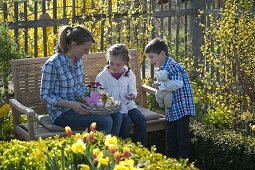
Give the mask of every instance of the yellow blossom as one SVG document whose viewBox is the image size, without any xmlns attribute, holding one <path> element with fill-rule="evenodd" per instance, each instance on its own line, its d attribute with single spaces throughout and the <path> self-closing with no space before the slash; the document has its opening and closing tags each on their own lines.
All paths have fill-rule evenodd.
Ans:
<svg viewBox="0 0 255 170">
<path fill-rule="evenodd" d="M 108 146 L 113 145 L 117 145 L 117 139 L 114 135 L 113 138 L 111 135 L 107 135 L 105 141 L 105 145 Z"/>
<path fill-rule="evenodd" d="M 95 148 L 94 150 L 93 148 L 93 156 L 96 158 L 102 158 L 103 156 L 103 152 L 101 152 L 99 148 Z"/>
<path fill-rule="evenodd" d="M 114 170 L 129 170 L 129 168 L 123 165 L 115 165 Z"/>
<path fill-rule="evenodd" d="M 125 159 L 124 161 L 120 161 L 119 164 L 120 165 L 126 166 L 129 167 L 133 167 L 134 163 L 134 160 L 130 159 Z"/>
<path fill-rule="evenodd" d="M 44 141 L 40 140 L 37 144 L 37 150 L 42 151 L 42 152 L 47 151 L 48 148 L 47 147 L 46 143 Z"/>
<path fill-rule="evenodd" d="M 117 163 L 121 160 L 121 155 L 117 150 L 113 155 L 114 159 Z"/>
<path fill-rule="evenodd" d="M 82 136 L 80 133 L 76 133 L 74 137 L 74 139 L 76 142 L 79 138 L 80 140 Z"/>
<path fill-rule="evenodd" d="M 123 155 L 125 158 L 129 158 L 131 154 L 130 151 L 130 149 L 126 147 L 123 147 Z"/>
<path fill-rule="evenodd" d="M 113 155 L 117 150 L 117 145 L 112 145 L 108 146 L 108 149 L 111 155 L 112 154 Z"/>
<path fill-rule="evenodd" d="M 44 159 L 45 156 L 43 151 L 41 150 L 36 149 L 34 153 L 34 154 L 36 158 L 36 159 L 40 160 Z"/>
<path fill-rule="evenodd" d="M 11 109 L 9 105 L 8 104 L 4 104 L 0 109 L 0 118 L 4 117 L 9 113 Z"/>
<path fill-rule="evenodd" d="M 109 161 L 109 157 L 104 157 L 106 158 L 102 158 L 98 159 L 99 165 L 100 167 L 100 164 L 104 165 L 108 165 Z"/>
<path fill-rule="evenodd" d="M 251 128 L 252 131 L 255 132 L 255 125 L 252 125 Z"/>
<path fill-rule="evenodd" d="M 85 164 L 81 164 L 80 166 L 80 170 L 90 170 L 90 167 L 89 166 Z"/>
<path fill-rule="evenodd" d="M 246 112 L 245 112 L 241 115 L 241 119 L 245 121 L 252 121 L 253 119 L 253 115 L 248 111 Z"/>
<path fill-rule="evenodd" d="M 71 148 L 74 153 L 83 153 L 86 148 L 86 146 L 83 141 L 82 139 L 78 139 L 77 142 L 72 145 Z"/>
</svg>

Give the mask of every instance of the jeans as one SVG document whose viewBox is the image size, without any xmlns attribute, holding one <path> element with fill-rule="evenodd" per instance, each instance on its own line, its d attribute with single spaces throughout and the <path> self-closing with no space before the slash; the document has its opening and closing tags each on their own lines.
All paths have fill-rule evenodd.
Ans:
<svg viewBox="0 0 255 170">
<path fill-rule="evenodd" d="M 146 128 L 146 121 L 144 115 L 136 108 L 135 108 L 128 111 L 128 114 L 122 114 L 122 123 L 120 131 L 120 135 L 118 135 L 124 139 L 128 138 L 130 136 L 131 124 L 132 122 L 134 125 L 134 138 L 135 142 L 139 142 L 144 146 L 145 146 Z"/>
<path fill-rule="evenodd" d="M 172 158 L 178 158 L 176 159 L 182 158 L 184 159 L 189 158 L 190 146 L 189 124 L 189 117 L 191 116 L 183 116 L 183 117 L 175 121 L 167 122 L 167 136 L 168 152 L 168 156 Z"/>
<path fill-rule="evenodd" d="M 112 126 L 111 133 L 112 134 L 116 136 L 118 136 L 120 131 L 122 120 L 122 114 L 119 112 L 112 114 L 111 115 L 113 122 Z"/>
<path fill-rule="evenodd" d="M 62 127 L 69 126 L 74 130 L 85 130 L 90 128 L 91 123 L 96 122 L 96 130 L 105 132 L 107 134 L 111 133 L 112 129 L 113 121 L 112 117 L 109 115 L 104 115 L 88 114 L 84 115 L 76 112 L 72 109 L 69 109 L 69 110 L 60 115 L 54 122 L 54 124 Z"/>
</svg>

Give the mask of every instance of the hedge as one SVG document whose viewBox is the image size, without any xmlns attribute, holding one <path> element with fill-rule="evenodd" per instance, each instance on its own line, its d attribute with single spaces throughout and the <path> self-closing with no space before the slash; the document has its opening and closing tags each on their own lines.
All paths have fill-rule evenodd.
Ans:
<svg viewBox="0 0 255 170">
<path fill-rule="evenodd" d="M 240 133 L 233 130 L 229 130 L 216 128 L 211 125 L 207 125 L 200 122 L 194 121 L 191 126 L 192 149 L 191 156 L 191 161 L 195 161 L 197 166 L 202 169 L 213 170 L 217 169 L 218 170 L 238 169 L 253 170 L 255 169 L 255 139 L 252 137 L 245 137 Z"/>
</svg>

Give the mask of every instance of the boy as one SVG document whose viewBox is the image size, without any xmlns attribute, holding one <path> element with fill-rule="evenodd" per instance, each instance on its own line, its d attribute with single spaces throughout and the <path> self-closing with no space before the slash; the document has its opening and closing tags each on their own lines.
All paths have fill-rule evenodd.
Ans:
<svg viewBox="0 0 255 170">
<path fill-rule="evenodd" d="M 148 43 L 145 48 L 144 52 L 148 56 L 150 61 L 155 67 L 159 67 L 159 70 L 167 70 L 170 79 L 172 84 L 172 90 L 173 95 L 172 100 L 172 106 L 168 108 L 165 108 L 167 124 L 167 134 L 168 156 L 170 157 L 179 159 L 180 157 L 185 159 L 189 157 L 190 145 L 189 126 L 189 122 L 190 116 L 195 116 L 195 111 L 194 100 L 189 78 L 186 72 L 179 63 L 169 56 L 168 51 L 168 47 L 164 40 L 157 38 L 155 38 Z"/>
</svg>

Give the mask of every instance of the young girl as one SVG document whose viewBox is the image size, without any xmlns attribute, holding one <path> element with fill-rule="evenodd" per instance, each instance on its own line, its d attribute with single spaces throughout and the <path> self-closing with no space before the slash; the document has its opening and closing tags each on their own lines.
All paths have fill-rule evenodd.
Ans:
<svg viewBox="0 0 255 170">
<path fill-rule="evenodd" d="M 129 62 L 130 58 L 128 54 L 128 50 L 124 44 L 115 44 L 108 49 L 106 54 L 107 60 L 107 64 L 105 68 L 98 74 L 96 78 L 96 82 L 100 82 L 103 88 L 108 92 L 110 96 L 114 97 L 115 100 L 121 101 L 121 105 L 122 107 L 120 112 L 122 113 L 122 123 L 119 136 L 124 139 L 129 137 L 131 128 L 131 123 L 135 124 L 134 125 L 134 130 L 135 140 L 139 142 L 143 145 L 145 145 L 146 121 L 144 115 L 138 110 L 134 101 L 133 101 L 137 95 L 136 83 L 136 79 L 135 75 L 132 70 L 130 70 L 129 66 Z"/>
</svg>

